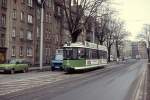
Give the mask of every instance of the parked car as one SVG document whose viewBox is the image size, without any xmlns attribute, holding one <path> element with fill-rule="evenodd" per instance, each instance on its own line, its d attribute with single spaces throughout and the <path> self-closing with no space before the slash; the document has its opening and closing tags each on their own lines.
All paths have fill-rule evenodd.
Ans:
<svg viewBox="0 0 150 100">
<path fill-rule="evenodd" d="M 53 71 L 57 69 L 62 70 L 63 70 L 63 55 L 58 53 L 59 54 L 57 54 L 52 58 L 51 65 L 51 70 Z"/>
<path fill-rule="evenodd" d="M 28 62 L 27 64 L 25 60 L 21 59 L 13 59 L 15 60 L 11 60 L 9 63 L 1 64 L 0 65 L 0 72 L 8 72 L 12 74 L 13 74 L 17 71 L 27 72 L 28 70 L 29 65 Z"/>
</svg>

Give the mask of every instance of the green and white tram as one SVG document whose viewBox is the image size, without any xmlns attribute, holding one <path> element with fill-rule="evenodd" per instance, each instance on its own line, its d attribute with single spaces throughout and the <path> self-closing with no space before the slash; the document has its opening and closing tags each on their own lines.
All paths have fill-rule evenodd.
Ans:
<svg viewBox="0 0 150 100">
<path fill-rule="evenodd" d="M 82 70 L 95 68 L 100 67 L 107 65 L 107 48 L 105 46 L 99 45 L 93 43 L 87 42 L 85 41 L 84 43 L 80 42 L 74 43 L 69 44 L 71 45 L 64 45 L 63 52 L 64 59 L 63 64 L 64 69 L 65 71 L 69 71 Z"/>
</svg>

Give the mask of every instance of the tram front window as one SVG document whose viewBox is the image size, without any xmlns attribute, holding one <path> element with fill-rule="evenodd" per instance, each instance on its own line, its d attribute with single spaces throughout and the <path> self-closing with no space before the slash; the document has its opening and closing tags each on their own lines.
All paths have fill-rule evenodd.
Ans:
<svg viewBox="0 0 150 100">
<path fill-rule="evenodd" d="M 67 60 L 67 59 L 70 60 L 74 60 L 81 59 L 85 58 L 85 53 L 83 48 L 64 48 L 64 59 Z"/>
</svg>

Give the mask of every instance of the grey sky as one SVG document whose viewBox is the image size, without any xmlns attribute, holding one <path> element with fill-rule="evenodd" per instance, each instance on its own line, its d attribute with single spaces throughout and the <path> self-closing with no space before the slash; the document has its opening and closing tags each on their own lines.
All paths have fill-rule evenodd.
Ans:
<svg viewBox="0 0 150 100">
<path fill-rule="evenodd" d="M 119 13 L 119 17 L 125 21 L 126 27 L 128 31 L 132 33 L 132 34 L 129 39 L 131 40 L 135 40 L 136 35 L 141 32 L 143 25 L 144 24 L 149 24 L 150 22 L 150 0 L 113 0 L 114 3 L 113 6 L 118 9 Z"/>
</svg>

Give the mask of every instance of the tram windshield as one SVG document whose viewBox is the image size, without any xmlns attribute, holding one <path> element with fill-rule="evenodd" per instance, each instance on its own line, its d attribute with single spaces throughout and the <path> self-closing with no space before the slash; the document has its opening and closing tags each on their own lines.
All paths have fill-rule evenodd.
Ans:
<svg viewBox="0 0 150 100">
<path fill-rule="evenodd" d="M 83 48 L 64 48 L 64 59 L 68 59 L 72 60 L 70 59 L 74 60 L 81 59 L 85 59 L 85 49 Z"/>
</svg>

